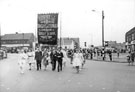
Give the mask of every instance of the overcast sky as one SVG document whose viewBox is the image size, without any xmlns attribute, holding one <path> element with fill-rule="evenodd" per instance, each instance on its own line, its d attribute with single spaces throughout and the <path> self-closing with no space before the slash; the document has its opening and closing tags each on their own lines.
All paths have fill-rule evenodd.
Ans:
<svg viewBox="0 0 135 92">
<path fill-rule="evenodd" d="M 102 43 L 102 10 L 104 10 L 105 18 L 104 22 L 105 40 L 107 41 L 111 41 L 124 42 L 125 40 L 125 33 L 135 26 L 135 0 L 0 0 L 0 16 L 1 32 L 2 36 L 3 34 L 19 32 L 22 33 L 27 33 L 31 32 L 35 34 L 37 30 L 37 14 L 42 13 L 59 13 L 59 20 L 61 17 L 62 25 L 62 37 L 79 37 L 81 42 L 81 46 L 86 40 L 87 44 L 101 45 Z M 93 9 L 97 11 L 93 12 L 92 11 Z"/>
</svg>

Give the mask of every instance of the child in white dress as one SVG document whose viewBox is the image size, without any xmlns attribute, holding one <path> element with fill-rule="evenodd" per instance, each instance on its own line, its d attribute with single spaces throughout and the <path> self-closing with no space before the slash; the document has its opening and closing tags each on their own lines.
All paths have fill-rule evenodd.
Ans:
<svg viewBox="0 0 135 92">
<path fill-rule="evenodd" d="M 75 67 L 77 72 L 78 73 L 79 73 L 79 69 L 82 65 L 82 62 L 80 54 L 78 50 L 76 50 L 73 57 L 73 67 Z"/>
<path fill-rule="evenodd" d="M 35 68 L 34 56 L 34 52 L 30 50 L 29 51 L 27 54 L 28 56 L 29 70 L 31 70 L 32 66 L 32 64 Z"/>
<path fill-rule="evenodd" d="M 24 71 L 24 67 L 28 58 L 28 57 L 24 51 L 21 51 L 20 55 L 19 59 L 20 58 L 18 61 L 19 69 L 20 69 L 20 73 L 22 73 L 23 75 Z"/>
</svg>

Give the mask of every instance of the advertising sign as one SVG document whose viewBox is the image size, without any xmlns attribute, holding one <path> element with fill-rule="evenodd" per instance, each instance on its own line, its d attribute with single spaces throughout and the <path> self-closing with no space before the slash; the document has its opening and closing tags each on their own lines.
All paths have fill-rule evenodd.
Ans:
<svg viewBox="0 0 135 92">
<path fill-rule="evenodd" d="M 38 43 L 52 45 L 57 45 L 57 37 L 58 31 L 57 33 L 58 29 L 58 14 L 56 13 L 51 13 L 47 14 L 38 14 L 38 33 L 37 31 L 38 35 Z"/>
</svg>

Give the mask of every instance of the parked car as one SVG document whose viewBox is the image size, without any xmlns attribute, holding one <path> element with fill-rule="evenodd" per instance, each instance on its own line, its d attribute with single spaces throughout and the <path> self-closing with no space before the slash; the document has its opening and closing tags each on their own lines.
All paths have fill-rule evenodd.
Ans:
<svg viewBox="0 0 135 92">
<path fill-rule="evenodd" d="M 7 54 L 6 50 L 0 50 L 0 59 L 2 59 L 7 58 Z"/>
<path fill-rule="evenodd" d="M 4 51 L 0 50 L 0 59 L 3 59 L 3 52 Z"/>
</svg>

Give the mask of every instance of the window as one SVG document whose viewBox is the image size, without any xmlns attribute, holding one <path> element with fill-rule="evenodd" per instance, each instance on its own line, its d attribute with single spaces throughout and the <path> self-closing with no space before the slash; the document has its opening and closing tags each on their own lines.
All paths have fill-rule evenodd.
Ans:
<svg viewBox="0 0 135 92">
<path fill-rule="evenodd" d="M 134 41 L 135 39 L 135 32 L 134 34 Z"/>
<path fill-rule="evenodd" d="M 130 40 L 134 40 L 135 36 L 134 38 L 134 34 L 132 34 L 132 39 Z"/>
<path fill-rule="evenodd" d="M 128 39 L 128 37 L 127 35 L 126 42 L 130 41 Z"/>
</svg>

